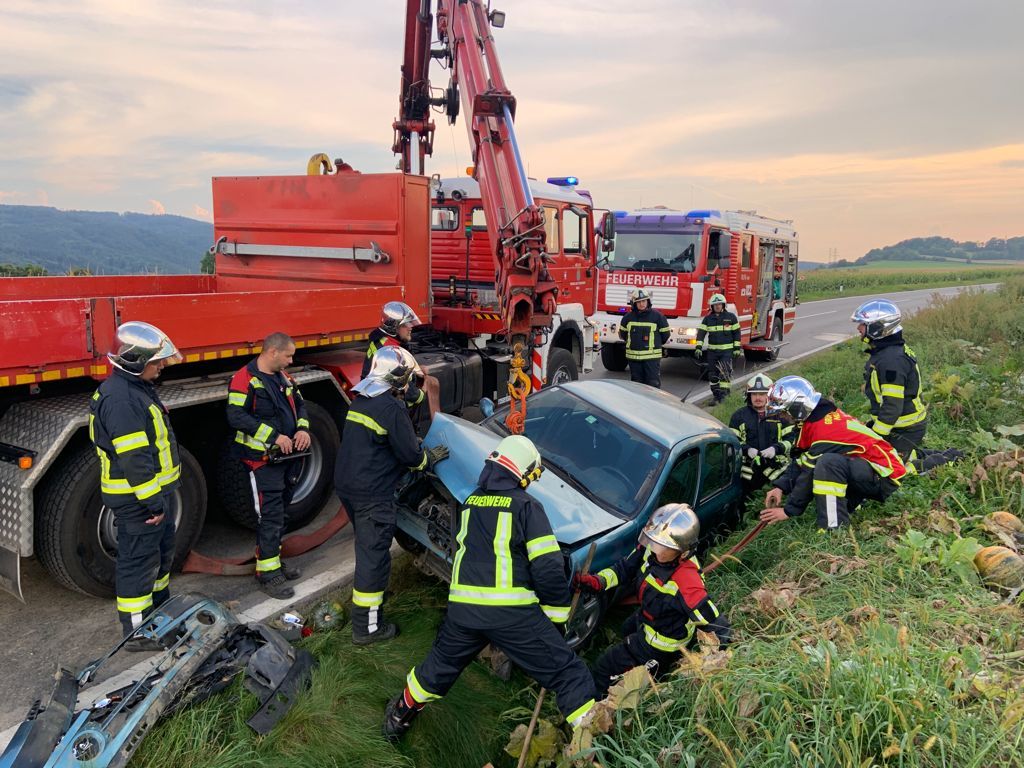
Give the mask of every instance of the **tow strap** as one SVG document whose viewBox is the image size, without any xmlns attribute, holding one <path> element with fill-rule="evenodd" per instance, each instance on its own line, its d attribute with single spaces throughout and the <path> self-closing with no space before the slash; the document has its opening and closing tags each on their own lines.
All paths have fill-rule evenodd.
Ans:
<svg viewBox="0 0 1024 768">
<path fill-rule="evenodd" d="M 767 522 L 762 521 L 757 524 L 747 535 L 725 553 L 721 558 L 714 556 L 714 562 L 706 566 L 702 569 L 705 574 L 714 570 L 728 559 L 733 557 L 749 545 L 766 526 Z"/>
</svg>

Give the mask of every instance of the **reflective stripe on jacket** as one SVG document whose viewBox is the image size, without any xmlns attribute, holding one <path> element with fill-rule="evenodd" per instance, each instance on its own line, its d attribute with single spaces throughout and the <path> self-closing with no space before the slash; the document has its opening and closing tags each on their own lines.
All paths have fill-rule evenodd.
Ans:
<svg viewBox="0 0 1024 768">
<path fill-rule="evenodd" d="M 296 383 L 285 371 L 273 375 L 260 372 L 255 359 L 235 374 L 230 383 L 227 407 L 227 419 L 230 426 L 235 429 L 234 439 L 236 452 L 245 460 L 259 462 L 263 461 L 267 451 L 281 433 L 291 438 L 299 430 L 309 430 L 309 423 L 304 401 Z"/>
<path fill-rule="evenodd" d="M 717 351 L 728 351 L 741 348 L 741 334 L 740 325 L 735 315 L 727 310 L 720 313 L 711 312 L 705 316 L 697 331 L 696 338 L 698 348 L 707 336 L 707 349 Z"/>
<path fill-rule="evenodd" d="M 626 341 L 626 359 L 633 360 L 661 359 L 662 355 L 662 347 L 670 338 L 670 328 L 664 314 L 648 306 L 643 312 L 632 310 L 622 317 L 619 328 L 619 337 Z"/>
<path fill-rule="evenodd" d="M 927 409 L 921 398 L 921 374 L 916 357 L 911 349 L 904 344 L 901 332 L 893 336 L 873 341 L 869 347 L 870 356 L 865 366 L 865 394 L 868 398 L 870 411 L 875 418 L 872 429 L 884 438 L 895 428 L 906 428 L 923 422 L 927 417 Z"/>
<path fill-rule="evenodd" d="M 100 479 L 102 500 L 105 505 L 114 509 L 140 504 L 155 515 L 167 511 L 169 498 L 178 484 L 180 475 L 180 462 L 177 444 L 167 411 L 160 400 L 154 385 L 115 368 L 114 372 L 94 393 L 90 406 L 89 435 L 97 450 L 100 462 Z"/>
</svg>

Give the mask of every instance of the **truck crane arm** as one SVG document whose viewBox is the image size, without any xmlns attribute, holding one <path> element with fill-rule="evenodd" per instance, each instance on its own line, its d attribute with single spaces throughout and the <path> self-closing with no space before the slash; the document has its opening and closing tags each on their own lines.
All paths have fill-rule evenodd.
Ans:
<svg viewBox="0 0 1024 768">
<path fill-rule="evenodd" d="M 403 169 L 408 173 L 413 142 L 419 140 L 421 174 L 423 154 L 430 154 L 433 125 L 428 118 L 431 104 L 442 104 L 451 122 L 456 118 L 460 91 L 472 150 L 475 176 L 479 182 L 491 249 L 495 258 L 496 286 L 503 324 L 514 350 L 509 389 L 518 416 L 510 412 L 509 429 L 520 432 L 531 381 L 523 372 L 523 355 L 551 326 L 558 290 L 546 267 L 544 212 L 534 201 L 514 129 L 516 101 L 505 82 L 491 29 L 492 24 L 503 26 L 504 14 L 490 11 L 481 0 L 437 0 L 436 25 L 441 48 L 431 52 L 431 19 L 428 0 L 408 0 L 401 102 L 402 116 L 395 124 L 395 153 L 401 152 Z M 431 100 L 428 73 L 431 57 L 447 62 L 452 77 L 443 98 Z"/>
</svg>

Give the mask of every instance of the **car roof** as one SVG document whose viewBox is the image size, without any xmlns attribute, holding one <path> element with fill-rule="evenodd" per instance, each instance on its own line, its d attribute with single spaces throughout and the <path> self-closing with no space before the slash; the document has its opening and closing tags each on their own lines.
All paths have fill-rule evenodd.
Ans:
<svg viewBox="0 0 1024 768">
<path fill-rule="evenodd" d="M 601 409 L 660 444 L 670 448 L 676 444 L 694 437 L 729 433 L 728 429 L 717 419 L 694 405 L 682 402 L 675 396 L 647 385 L 623 380 L 603 379 L 571 381 L 558 385 L 567 391 Z"/>
</svg>

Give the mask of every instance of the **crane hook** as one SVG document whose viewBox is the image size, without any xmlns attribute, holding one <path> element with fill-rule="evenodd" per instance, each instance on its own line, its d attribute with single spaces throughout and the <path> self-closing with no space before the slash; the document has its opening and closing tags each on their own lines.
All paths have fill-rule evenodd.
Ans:
<svg viewBox="0 0 1024 768">
<path fill-rule="evenodd" d="M 520 341 L 513 346 L 513 357 L 510 364 L 510 373 L 508 387 L 510 402 L 509 412 L 505 421 L 505 425 L 511 434 L 520 435 L 524 433 L 526 416 L 526 399 L 530 394 L 532 386 L 530 378 L 524 371 L 525 361 L 522 355 L 524 347 Z"/>
</svg>

